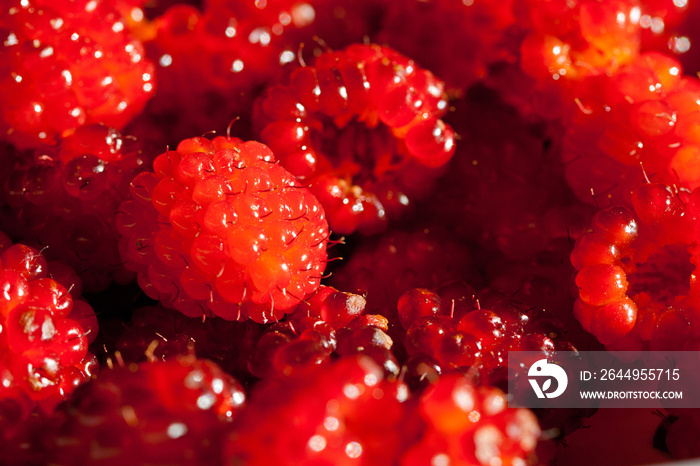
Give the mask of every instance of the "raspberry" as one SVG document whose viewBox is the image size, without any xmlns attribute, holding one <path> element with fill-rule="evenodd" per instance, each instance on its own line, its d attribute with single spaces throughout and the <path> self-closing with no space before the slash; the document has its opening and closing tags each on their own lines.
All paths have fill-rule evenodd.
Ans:
<svg viewBox="0 0 700 466">
<path fill-rule="evenodd" d="M 518 25 L 509 32 L 512 37 L 510 48 L 518 60 L 503 61 L 492 66 L 487 79 L 490 85 L 496 88 L 506 101 L 512 103 L 524 114 L 550 121 L 568 117 L 576 108 L 574 91 L 580 81 L 588 76 L 605 75 L 634 60 L 639 53 L 641 28 L 640 19 L 643 13 L 637 0 L 618 0 L 602 2 L 595 0 L 568 2 L 564 0 L 528 0 L 517 4 L 516 16 L 521 18 Z"/>
<path fill-rule="evenodd" d="M 298 185 L 294 177 L 277 163 L 271 151 L 263 144 L 218 136 L 211 141 L 202 137 L 183 140 L 175 150 L 160 155 L 154 162 L 155 173 L 144 172 L 131 182 L 132 199 L 121 204 L 117 227 L 124 236 L 120 242 L 122 256 L 130 269 L 138 272 L 139 283 L 148 296 L 189 316 L 216 315 L 232 321 L 249 317 L 257 322 L 277 320 L 317 288 L 326 264 L 326 248 L 329 232 L 322 207 L 308 190 Z"/>
<path fill-rule="evenodd" d="M 332 288 L 322 286 L 316 294 L 310 298 L 308 302 L 300 304 L 293 313 L 289 314 L 286 321 L 273 324 L 265 331 L 256 345 L 248 362 L 248 366 L 252 374 L 261 378 L 268 378 L 275 375 L 289 376 L 312 365 L 327 365 L 333 357 L 362 354 L 369 357 L 384 369 L 387 376 L 399 376 L 399 364 L 392 351 L 393 341 L 386 332 L 388 321 L 381 316 L 365 314 L 352 318 L 356 314 L 364 309 L 364 299 L 360 296 L 337 291 Z M 330 315 L 333 319 L 327 322 L 321 316 L 330 310 L 334 310 Z M 337 319 L 338 315 L 344 315 L 343 320 Z"/>
<path fill-rule="evenodd" d="M 155 90 L 154 65 L 144 57 L 142 44 L 131 37 L 126 30 L 125 19 L 107 3 L 82 0 L 71 2 L 49 2 L 44 0 L 18 1 L 4 2 L 1 25 L 4 44 L 0 52 L 3 73 L 0 82 L 0 132 L 4 138 L 24 147 L 34 147 L 43 143 L 52 143 L 62 136 L 66 136 L 82 124 L 99 123 L 121 128 L 142 109 Z"/>
<path fill-rule="evenodd" d="M 221 446 L 226 433 L 245 402 L 245 394 L 237 381 L 226 374 L 215 363 L 190 356 L 184 356 L 171 361 L 136 364 L 103 370 L 97 379 L 80 387 L 52 418 L 52 431 L 48 438 L 50 460 L 57 463 L 74 464 L 87 461 L 93 464 L 125 464 L 129 463 L 168 464 L 190 462 L 194 464 L 222 463 Z"/>
<path fill-rule="evenodd" d="M 0 227 L 16 238 L 35 242 L 43 247 L 47 247 L 46 256 L 66 263 L 79 273 L 86 290 L 90 292 L 102 291 L 114 280 L 124 283 L 133 279 L 132 274 L 123 269 L 117 246 L 119 236 L 114 224 L 119 205 L 128 195 L 128 183 L 145 163 L 138 145 L 112 128 L 101 125 L 88 125 L 77 128 L 73 134 L 61 140 L 56 146 L 39 149 L 26 153 L 14 151 L 10 153 L 12 164 L 1 192 L 8 203 L 0 211 Z"/>
<path fill-rule="evenodd" d="M 301 321 L 273 324 L 261 337 L 253 351 L 248 362 L 249 369 L 254 376 L 264 378 L 277 374 L 288 376 L 307 367 L 325 365 L 330 361 L 330 356 L 336 350 L 337 340 L 335 331 L 322 320 L 313 318 L 308 318 Z"/>
<path fill-rule="evenodd" d="M 418 67 L 413 61 L 388 48 L 375 45 L 353 45 L 340 52 L 328 51 L 317 58 L 314 66 L 303 66 L 290 73 L 287 84 L 273 85 L 255 102 L 254 121 L 262 141 L 270 146 L 285 167 L 307 185 L 324 206 L 334 231 L 345 235 L 359 230 L 368 233 L 382 231 L 388 219 L 399 217 L 416 198 L 424 197 L 431 184 L 453 155 L 455 147 L 454 132 L 440 118 L 448 111 L 442 83 L 431 73 Z"/>
<path fill-rule="evenodd" d="M 235 1 L 206 1 L 199 9 L 189 5 L 173 5 L 151 22 L 136 27 L 144 37 L 148 56 L 157 66 L 159 89 L 143 118 L 129 129 L 142 140 L 152 141 L 161 150 L 165 144 L 173 144 L 183 138 L 200 135 L 209 130 L 224 131 L 228 123 L 237 118 L 236 127 L 245 131 L 250 121 L 250 107 L 260 91 L 281 73 L 284 65 L 295 60 L 302 43 L 309 54 L 315 53 L 315 38 L 320 37 L 332 46 L 343 47 L 372 33 L 369 16 L 362 14 L 377 8 L 376 2 L 338 0 L 333 2 L 284 0 L 265 2 L 250 0 Z"/>
<path fill-rule="evenodd" d="M 697 266 L 698 202 L 700 191 L 675 190 L 663 184 L 651 183 L 640 187 L 632 195 L 633 209 L 622 206 L 615 206 L 599 211 L 593 219 L 591 232 L 578 239 L 571 255 L 571 262 L 578 271 L 576 278 L 579 294 L 573 312 L 584 328 L 594 334 L 607 348 L 680 350 L 686 347 L 698 333 L 698 291 L 694 272 Z"/>
<path fill-rule="evenodd" d="M 654 182 L 680 185 L 691 190 L 700 185 L 700 168 L 696 161 L 699 148 L 694 128 L 698 110 L 697 100 L 700 93 L 700 82 L 695 77 L 683 77 L 681 65 L 673 58 L 649 52 L 610 76 L 591 77 L 582 82 L 577 94 L 581 109 L 574 115 L 566 135 L 562 156 L 566 167 L 566 177 L 579 199 L 592 202 L 591 190 L 598 199 L 607 198 L 611 204 L 629 203 L 630 193 L 644 183 L 644 172 Z"/>
<path fill-rule="evenodd" d="M 236 423 L 236 428 L 228 443 L 229 464 L 265 465 L 270 464 L 395 464 L 404 445 L 412 440 L 402 423 L 404 415 L 403 405 L 408 395 L 406 388 L 402 383 L 384 377 L 382 369 L 365 356 L 342 358 L 330 365 L 321 368 L 311 367 L 289 378 L 273 378 L 256 387 L 247 407 Z"/>
<path fill-rule="evenodd" d="M 545 355 L 555 350 L 569 350 L 573 345 L 561 339 L 561 327 L 542 310 L 537 311 L 498 292 L 486 289 L 476 294 L 473 288 L 465 283 L 450 283 L 436 290 L 416 289 L 406 291 L 397 302 L 399 319 L 406 331 L 405 346 L 410 358 L 429 356 L 440 367 L 440 371 L 473 368 L 472 372 L 479 373 L 486 381 L 490 377 L 495 380 L 497 370 L 506 367 L 507 351 L 542 351 Z"/>
<path fill-rule="evenodd" d="M 39 404 L 47 413 L 73 391 L 75 387 L 91 377 L 96 369 L 96 362 L 93 355 L 87 351 L 89 342 L 93 341 L 97 332 L 97 323 L 93 310 L 86 302 L 73 298 L 69 290 L 51 278 L 45 258 L 37 250 L 22 244 L 11 245 L 4 234 L 0 238 L 0 332 L 0 400 L 13 399 L 30 410 Z"/>
<path fill-rule="evenodd" d="M 506 395 L 497 388 L 486 386 L 475 386 L 466 376 L 459 374 L 444 375 L 420 396 L 419 412 L 427 427 L 418 441 L 402 455 L 400 465 L 405 466 L 428 464 L 480 465 L 507 464 L 532 464 L 534 453 L 540 434 L 538 423 L 532 412 L 522 408 L 508 408 Z"/>
</svg>

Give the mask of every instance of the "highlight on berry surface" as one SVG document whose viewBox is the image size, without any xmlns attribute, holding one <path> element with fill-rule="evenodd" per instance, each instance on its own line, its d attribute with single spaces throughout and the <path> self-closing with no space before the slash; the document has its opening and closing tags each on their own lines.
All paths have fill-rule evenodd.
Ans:
<svg viewBox="0 0 700 466">
<path fill-rule="evenodd" d="M 314 66 L 300 66 L 290 73 L 285 83 L 271 86 L 256 102 L 254 110 L 254 125 L 262 141 L 271 147 L 284 167 L 309 186 L 325 208 L 332 228 L 338 233 L 347 234 L 357 231 L 372 233 L 385 229 L 387 220 L 400 216 L 415 199 L 423 196 L 451 158 L 455 149 L 454 131 L 441 119 L 448 109 L 443 83 L 430 72 L 421 68 L 410 59 L 387 47 L 355 44 L 341 51 L 327 51 L 316 58 Z"/>
<path fill-rule="evenodd" d="M 96 379 L 84 385 L 56 412 L 50 423 L 51 429 L 46 437 L 48 446 L 46 455 L 49 462 L 57 464 L 74 464 L 86 461 L 95 464 L 131 464 L 143 462 L 155 464 L 190 462 L 197 464 L 222 464 L 222 443 L 232 423 L 245 404 L 246 395 L 241 385 L 212 361 L 189 355 L 176 357 L 169 361 L 147 362 L 139 364 L 118 365 L 102 371 Z"/>
<path fill-rule="evenodd" d="M 190 316 L 215 315 L 231 320 L 250 318 L 258 322 L 278 320 L 319 286 L 327 260 L 326 249 L 329 232 L 323 209 L 315 197 L 278 163 L 270 149 L 259 142 L 244 142 L 239 139 L 220 136 L 211 140 L 201 137 L 183 140 L 175 149 L 156 157 L 153 172 L 140 173 L 131 183 L 132 198 L 121 205 L 116 224 L 123 236 L 119 246 L 127 268 L 137 272 L 140 285 L 147 295 Z"/>
<path fill-rule="evenodd" d="M 134 274 L 123 269 L 117 246 L 119 235 L 115 227 L 115 219 L 120 204 L 129 194 L 128 184 L 135 175 L 145 169 L 146 162 L 139 143 L 110 127 L 99 124 L 81 125 L 69 136 L 63 138 L 54 145 L 26 151 L 9 149 L 2 156 L 8 165 L 7 170 L 0 171 L 0 195 L 5 201 L 0 207 L 0 228 L 16 239 L 35 242 L 45 248 L 48 260 L 59 260 L 65 262 L 79 274 L 87 292 L 104 291 L 112 282 L 127 283 L 134 279 Z"/>
<path fill-rule="evenodd" d="M 3 43 L 0 49 L 0 61 L 3 65 L 3 73 L 0 79 L 0 137 L 24 147 L 33 147 L 54 143 L 58 138 L 71 134 L 80 124 L 101 123 L 121 129 L 130 119 L 142 110 L 156 89 L 154 65 L 146 58 L 142 44 L 130 35 L 126 27 L 126 20 L 111 3 L 82 0 L 67 2 L 51 2 L 44 0 L 13 0 L 3 2 L 0 17 L 0 28 L 3 32 Z"/>
<path fill-rule="evenodd" d="M 92 377 L 97 369 L 97 360 L 88 350 L 88 345 L 97 335 L 98 323 L 91 305 L 71 293 L 81 288 L 78 276 L 59 272 L 60 268 L 56 267 L 58 281 L 52 278 L 53 269 L 38 250 L 20 243 L 12 245 L 7 236 L 0 232 L 0 400 L 22 400 L 28 412 L 38 406 L 49 413 L 79 385 Z"/>
<path fill-rule="evenodd" d="M 585 329 L 593 334 L 610 349 L 627 350 L 691 350 L 699 331 L 700 293 L 696 275 L 698 263 L 698 231 L 700 190 L 689 191 L 649 182 L 632 193 L 632 207 L 614 206 L 599 211 L 593 218 L 591 231 L 578 239 L 571 254 L 571 262 L 577 270 L 576 283 L 579 289 L 579 296 L 574 307 L 574 314 Z"/>
</svg>

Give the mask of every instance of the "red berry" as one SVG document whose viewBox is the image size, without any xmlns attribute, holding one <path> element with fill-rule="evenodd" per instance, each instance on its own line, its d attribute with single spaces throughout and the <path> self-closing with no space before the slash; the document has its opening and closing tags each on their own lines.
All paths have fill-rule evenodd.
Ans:
<svg viewBox="0 0 700 466">
<path fill-rule="evenodd" d="M 40 403 L 45 410 L 49 411 L 73 391 L 76 386 L 91 377 L 93 369 L 89 362 L 93 357 L 87 350 L 88 343 L 94 340 L 97 332 L 97 324 L 94 311 L 86 302 L 73 298 L 68 290 L 50 277 L 51 271 L 46 269 L 46 261 L 38 250 L 17 243 L 0 252 L 0 372 L 1 379 L 0 398 L 31 398 L 30 406 Z M 83 322 L 90 325 L 83 328 Z"/>
<path fill-rule="evenodd" d="M 296 69 L 288 76 L 288 84 L 271 86 L 255 105 L 255 123 L 263 142 L 269 145 L 286 168 L 308 185 L 324 206 L 334 231 L 346 234 L 356 231 L 375 232 L 384 228 L 387 217 L 397 217 L 415 199 L 425 195 L 426 188 L 453 155 L 455 143 L 453 130 L 440 119 L 447 111 L 442 83 L 429 72 L 420 68 L 411 60 L 386 47 L 374 45 L 353 45 L 340 52 L 328 51 L 317 58 L 314 66 L 304 66 Z"/>
<path fill-rule="evenodd" d="M 408 365 L 416 366 L 416 360 L 428 358 L 443 370 L 455 369 L 468 370 L 486 380 L 495 377 L 499 370 L 505 367 L 509 351 L 540 351 L 546 354 L 557 349 L 563 350 L 572 347 L 570 343 L 563 341 L 557 333 L 557 323 L 547 315 L 496 291 L 487 289 L 476 294 L 467 284 L 457 285 L 439 287 L 437 292 L 423 289 L 408 290 L 399 300 L 399 316 L 403 316 L 402 322 L 417 312 L 425 313 L 408 321 L 409 325 L 405 329 L 405 345 L 409 358 Z"/>
<path fill-rule="evenodd" d="M 133 275 L 122 268 L 117 245 L 119 235 L 114 224 L 120 203 L 128 196 L 128 183 L 143 166 L 144 161 L 137 145 L 131 140 L 121 136 L 115 129 L 100 125 L 87 125 L 75 129 L 73 134 L 61 140 L 57 145 L 24 153 L 12 152 L 12 169 L 6 175 L 8 180 L 2 190 L 8 204 L 0 211 L 0 226 L 14 237 L 35 242 L 48 248 L 44 251 L 48 258 L 65 262 L 79 274 L 87 290 L 91 292 L 102 291 L 114 280 L 123 283 L 133 279 Z"/>
<path fill-rule="evenodd" d="M 142 193 L 121 205 L 118 226 L 123 236 L 120 247 L 128 268 L 138 272 L 141 286 L 153 298 L 190 316 L 213 314 L 231 320 L 249 317 L 258 322 L 277 320 L 317 289 L 326 263 L 326 245 L 329 233 L 322 207 L 309 191 L 297 184 L 293 176 L 277 163 L 271 151 L 263 144 L 218 136 L 213 141 L 203 138 L 185 139 L 175 150 L 162 154 L 154 162 L 155 173 L 145 173 L 135 178 L 131 187 Z"/>
<path fill-rule="evenodd" d="M 0 106 L 3 110 L 0 119 L 0 131 L 6 139 L 23 146 L 35 147 L 43 143 L 52 143 L 84 124 L 101 123 L 120 128 L 141 111 L 155 89 L 155 77 L 153 64 L 145 58 L 143 46 L 128 33 L 125 18 L 108 3 L 83 0 L 67 3 L 49 2 L 42 0 L 4 2 L 0 27 L 3 31 L 4 44 L 0 52 L 4 72 L 0 84 Z"/>
<path fill-rule="evenodd" d="M 592 201 L 591 189 L 597 199 L 608 198 L 614 204 L 631 203 L 631 193 L 644 185 L 645 179 L 662 184 L 679 184 L 691 190 L 698 186 L 700 179 L 697 157 L 698 148 L 693 128 L 698 108 L 696 101 L 700 91 L 700 84 L 696 77 L 684 76 L 681 65 L 673 58 L 656 53 L 646 53 L 613 74 L 587 77 L 574 91 L 581 108 L 573 113 L 564 142 L 562 156 L 565 163 L 567 180 L 579 198 L 588 202 Z M 657 201 L 662 203 L 663 192 L 655 193 L 651 191 L 644 196 L 660 196 Z"/>
<path fill-rule="evenodd" d="M 420 440 L 405 452 L 401 460 L 401 465 L 438 464 L 526 464 L 532 457 L 540 435 L 540 430 L 533 412 L 522 408 L 508 408 L 505 394 L 496 388 L 485 386 L 476 386 L 461 374 L 450 374 L 441 377 L 421 395 L 419 407 L 421 416 L 427 425 Z"/>
<path fill-rule="evenodd" d="M 405 385 L 392 379 L 385 378 L 382 369 L 367 357 L 342 357 L 332 364 L 321 367 L 309 367 L 289 378 L 271 379 L 256 388 L 247 408 L 236 423 L 236 429 L 229 439 L 228 452 L 230 464 L 243 463 L 253 465 L 296 463 L 341 464 L 394 464 L 405 445 L 414 438 L 407 434 L 403 422 L 405 401 L 408 394 Z"/>
<path fill-rule="evenodd" d="M 573 312 L 584 328 L 590 331 L 605 345 L 615 349 L 618 345 L 664 349 L 682 349 L 696 335 L 698 299 L 697 285 L 694 275 L 696 264 L 697 205 L 691 200 L 698 196 L 696 192 L 679 191 L 661 184 L 645 184 L 631 194 L 633 209 L 617 206 L 601 210 L 593 219 L 593 232 L 578 239 L 571 255 L 572 263 L 579 271 L 575 281 L 579 289 L 579 296 Z"/>
<path fill-rule="evenodd" d="M 53 428 L 49 440 L 51 461 L 65 463 L 87 461 L 97 464 L 144 462 L 159 464 L 170 462 L 191 461 L 196 463 L 221 462 L 221 443 L 231 425 L 230 421 L 237 416 L 245 401 L 245 394 L 237 381 L 222 371 L 215 363 L 190 356 L 183 356 L 167 362 L 143 363 L 103 370 L 98 378 L 80 387 L 53 417 Z"/>
</svg>

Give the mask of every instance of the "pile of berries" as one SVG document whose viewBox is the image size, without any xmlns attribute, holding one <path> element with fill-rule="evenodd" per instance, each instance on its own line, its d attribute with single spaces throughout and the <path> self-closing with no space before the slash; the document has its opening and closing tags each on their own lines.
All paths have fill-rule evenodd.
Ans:
<svg viewBox="0 0 700 466">
<path fill-rule="evenodd" d="M 700 0 L 117 0 L 7 0 L 0 5 L 0 377 L 0 464 L 454 465 L 557 464 L 561 449 L 597 410 L 530 409 L 508 407 L 508 351 L 643 350 L 700 350 L 700 95 L 700 37 L 693 26 L 700 14 Z M 699 456 L 700 413 L 670 409 L 648 447 L 666 459 Z"/>
</svg>

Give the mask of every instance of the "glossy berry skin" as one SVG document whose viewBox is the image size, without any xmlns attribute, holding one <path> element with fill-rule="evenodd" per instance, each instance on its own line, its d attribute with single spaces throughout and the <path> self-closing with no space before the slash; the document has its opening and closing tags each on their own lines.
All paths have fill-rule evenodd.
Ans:
<svg viewBox="0 0 700 466">
<path fill-rule="evenodd" d="M 414 437 L 403 424 L 408 390 L 400 381 L 384 378 L 382 369 L 367 357 L 357 356 L 342 358 L 325 367 L 309 367 L 290 378 L 273 378 L 256 387 L 247 407 L 236 422 L 234 433 L 230 436 L 227 451 L 230 464 L 264 465 L 273 464 L 322 464 L 357 465 L 394 464 L 402 450 Z"/>
<path fill-rule="evenodd" d="M 571 262 L 577 270 L 576 284 L 580 290 L 574 308 L 574 314 L 585 329 L 592 333 L 608 348 L 633 349 L 682 350 L 698 335 L 699 306 L 697 281 L 694 273 L 697 266 L 698 202 L 700 191 L 678 190 L 662 184 L 650 183 L 640 187 L 632 195 L 633 208 L 616 206 L 601 210 L 593 218 L 591 232 L 579 238 L 571 254 Z"/>
<path fill-rule="evenodd" d="M 154 65 L 144 57 L 143 45 L 127 33 L 125 18 L 107 2 L 93 2 L 85 0 L 69 2 L 51 2 L 42 0 L 3 2 L 0 25 L 4 45 L 0 48 L 1 77 L 0 82 L 0 137 L 24 147 L 35 147 L 44 143 L 52 143 L 84 124 L 101 123 L 120 128 L 142 109 L 155 90 Z"/>
<path fill-rule="evenodd" d="M 341 51 L 328 51 L 317 58 L 313 66 L 303 66 L 292 71 L 284 84 L 271 86 L 255 104 L 254 125 L 262 141 L 271 147 L 283 166 L 309 187 L 323 205 L 333 230 L 344 235 L 358 230 L 367 233 L 382 231 L 388 219 L 398 217 L 414 199 L 424 196 L 431 183 L 451 158 L 455 149 L 454 132 L 441 118 L 448 111 L 442 84 L 431 72 L 419 67 L 410 59 L 389 48 L 376 45 L 353 45 Z"/>
<path fill-rule="evenodd" d="M 581 80 L 587 77 L 613 73 L 620 67 L 634 60 L 640 53 L 642 2 L 635 0 L 618 0 L 602 2 L 591 0 L 572 2 L 564 0 L 526 0 L 515 4 L 515 13 L 518 20 L 514 28 L 508 31 L 509 40 L 507 48 L 516 58 L 512 60 L 502 60 L 492 66 L 486 80 L 503 95 L 503 99 L 513 104 L 524 114 L 550 121 L 566 118 L 577 108 L 574 92 Z"/>
<path fill-rule="evenodd" d="M 506 366 L 508 351 L 540 351 L 545 355 L 555 350 L 570 350 L 574 347 L 562 338 L 560 324 L 546 312 L 521 303 L 498 291 L 486 289 L 476 293 L 473 288 L 465 283 L 450 283 L 435 290 L 413 289 L 405 292 L 398 301 L 398 316 L 405 331 L 405 346 L 410 360 L 421 360 L 426 357 L 435 362 L 442 373 L 457 369 L 468 370 L 481 376 L 483 380 L 497 379 L 497 372 Z"/>
<path fill-rule="evenodd" d="M 248 361 L 248 367 L 252 375 L 263 378 L 291 376 L 312 366 L 328 365 L 335 357 L 363 355 L 371 359 L 383 369 L 386 377 L 398 377 L 400 370 L 400 364 L 392 351 L 393 341 L 388 334 L 388 319 L 379 315 L 363 314 L 365 301 L 361 296 L 345 293 L 322 285 L 317 292 L 307 301 L 298 305 L 294 311 L 286 316 L 286 321 L 272 324 L 264 332 L 256 343 Z"/>
<path fill-rule="evenodd" d="M 119 247 L 128 268 L 138 273 L 139 284 L 149 296 L 189 316 L 216 315 L 231 320 L 250 318 L 257 322 L 277 320 L 317 288 L 326 264 L 326 248 L 329 232 L 322 207 L 308 190 L 300 186 L 293 176 L 278 163 L 269 148 L 258 142 L 245 142 L 231 137 L 217 137 L 212 140 L 200 137 L 182 141 L 175 150 L 160 155 L 154 162 L 154 173 L 145 172 L 131 182 L 132 199 L 121 205 L 117 225 L 123 236 Z"/>
<path fill-rule="evenodd" d="M 8 245 L 8 241 L 0 241 L 0 382 L 0 403 L 14 399 L 28 411 L 39 406 L 48 413 L 72 392 L 77 386 L 91 377 L 97 369 L 94 357 L 88 350 L 88 343 L 94 340 L 97 332 L 97 323 L 94 312 L 86 302 L 73 298 L 69 290 L 51 278 L 51 272 L 44 257 L 37 250 L 22 244 Z"/>
<path fill-rule="evenodd" d="M 13 237 L 47 247 L 45 254 L 51 260 L 59 260 L 71 266 L 79 275 L 87 292 L 103 291 L 113 280 L 123 284 L 134 279 L 134 275 L 123 268 L 117 246 L 119 235 L 114 222 L 121 202 L 129 195 L 128 184 L 137 173 L 145 169 L 145 161 L 138 142 L 123 136 L 113 128 L 97 124 L 81 126 L 54 146 L 27 151 L 8 150 L 7 156 L 10 166 L 7 172 L 0 174 L 0 180 L 4 181 L 0 191 L 6 202 L 0 209 L 0 227 Z"/>
<path fill-rule="evenodd" d="M 327 46 L 344 47 L 373 34 L 372 14 L 381 15 L 381 4 L 372 0 L 311 0 L 301 2 L 294 0 L 257 1 L 253 0 L 227 1 L 147 2 L 138 16 L 147 18 L 134 23 L 134 33 L 143 40 L 147 55 L 157 67 L 158 91 L 136 123 L 129 130 L 161 151 L 166 144 L 173 144 L 185 137 L 193 137 L 212 130 L 223 132 L 231 121 L 236 119 L 235 129 L 249 128 L 251 105 L 261 91 L 282 74 L 286 65 L 297 60 L 298 54 L 312 57 Z"/>
<path fill-rule="evenodd" d="M 534 451 L 541 433 L 533 412 L 523 408 L 508 408 L 506 395 L 498 389 L 490 386 L 476 386 L 464 375 L 455 373 L 441 377 L 421 395 L 419 402 L 419 412 L 426 426 L 421 438 L 402 455 L 400 465 L 405 466 L 428 464 L 480 465 L 505 464 L 527 464 L 534 456 Z"/>
<path fill-rule="evenodd" d="M 677 184 L 691 190 L 700 185 L 700 168 L 696 161 L 700 148 L 697 133 L 697 120 L 700 109 L 697 103 L 700 92 L 700 80 L 692 76 L 685 76 L 681 64 L 674 58 L 657 53 L 645 53 L 613 74 L 587 77 L 576 90 L 577 109 L 572 115 L 563 144 L 562 159 L 566 166 L 565 177 L 580 200 L 592 203 L 591 189 L 599 205 L 630 203 L 632 192 L 645 183 L 645 176 L 654 183 Z"/>
<path fill-rule="evenodd" d="M 50 421 L 52 429 L 47 439 L 49 461 L 58 464 L 73 464 L 86 461 L 91 464 L 110 465 L 133 463 L 143 463 L 163 465 L 185 461 L 194 464 L 219 463 L 223 460 L 221 456 L 221 443 L 235 418 L 245 403 L 246 396 L 240 384 L 210 361 L 196 358 L 191 355 L 177 358 L 167 362 L 148 362 L 103 370 L 98 378 L 83 386 L 56 413 Z"/>
</svg>

